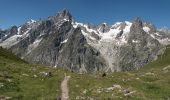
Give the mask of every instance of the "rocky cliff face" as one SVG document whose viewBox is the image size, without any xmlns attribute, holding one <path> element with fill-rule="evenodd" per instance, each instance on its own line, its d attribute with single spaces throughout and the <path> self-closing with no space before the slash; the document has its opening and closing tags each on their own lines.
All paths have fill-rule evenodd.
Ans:
<svg viewBox="0 0 170 100">
<path fill-rule="evenodd" d="M 15 26 L 7 30 L 0 31 L 0 46 L 10 49 L 17 55 L 29 62 L 34 63 L 48 65 L 55 67 L 64 67 L 73 71 L 78 72 L 83 72 L 106 71 L 106 72 L 135 70 L 141 67 L 157 58 L 157 55 L 163 53 L 164 46 L 170 44 L 170 35 L 166 32 L 161 30 L 157 30 L 152 24 L 145 22 L 138 18 L 130 22 L 127 21 L 123 22 L 118 22 L 113 25 L 109 25 L 105 23 L 97 26 L 80 23 L 75 22 L 70 14 L 66 9 L 55 16 L 51 16 L 44 20 L 39 20 L 37 21 L 31 20 L 19 27 Z"/>
</svg>

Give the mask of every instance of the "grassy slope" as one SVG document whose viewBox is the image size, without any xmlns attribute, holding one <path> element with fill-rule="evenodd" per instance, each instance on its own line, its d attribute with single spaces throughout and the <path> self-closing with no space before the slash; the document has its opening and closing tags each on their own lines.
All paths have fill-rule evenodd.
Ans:
<svg viewBox="0 0 170 100">
<path fill-rule="evenodd" d="M 152 62 L 141 69 L 137 71 L 127 72 L 119 72 L 110 74 L 103 78 L 99 75 L 80 75 L 72 74 L 72 77 L 70 83 L 70 90 L 71 99 L 74 100 L 77 96 L 88 99 L 89 97 L 94 98 L 98 100 L 119 99 L 123 99 L 146 100 L 165 100 L 170 99 L 170 66 L 169 68 L 166 66 L 170 65 L 170 46 L 168 46 L 164 55 L 160 57 L 156 61 Z M 120 85 L 121 89 L 116 88 L 112 90 L 108 90 L 106 89 L 113 86 L 114 85 Z M 128 96 L 125 96 L 125 90 L 132 92 L 132 91 L 135 92 Z M 103 90 L 101 93 L 96 92 L 99 90 Z M 166 69 L 164 68 L 167 67 Z"/>
<path fill-rule="evenodd" d="M 60 84 L 62 79 L 65 72 L 72 77 L 71 78 L 69 83 L 69 87 L 70 91 L 69 92 L 71 100 L 74 100 L 79 97 L 85 100 L 90 100 L 88 99 L 93 98 L 99 100 L 119 99 L 140 100 L 161 100 L 165 100 L 170 98 L 170 68 L 163 69 L 169 65 L 170 65 L 170 46 L 168 46 L 166 51 L 164 55 L 158 58 L 158 60 L 151 63 L 141 69 L 137 71 L 127 72 L 119 72 L 110 74 L 102 78 L 100 74 L 86 74 L 82 75 L 74 73 L 68 72 L 58 69 L 54 69 L 41 66 L 37 65 L 29 65 L 25 63 L 21 60 L 11 58 L 5 57 L 0 54 L 0 83 L 4 83 L 4 87 L 0 87 L 0 95 L 9 96 L 15 99 L 21 98 L 23 100 L 35 100 L 39 99 L 49 100 L 53 100 L 55 97 L 60 95 Z M 53 77 L 43 77 L 37 73 L 43 72 L 47 72 L 52 70 Z M 135 92 L 128 96 L 123 95 L 125 94 L 124 90 L 135 91 Z M 108 88 L 114 85 L 118 85 L 122 88 L 115 88 L 112 90 L 108 90 Z M 30 75 L 26 77 L 24 74 Z M 9 53 L 9 56 L 14 56 Z M 34 77 L 35 74 L 39 77 Z"/>
<path fill-rule="evenodd" d="M 51 100 L 59 96 L 60 94 L 60 84 L 62 80 L 64 75 L 62 70 L 58 70 L 51 68 L 45 67 L 38 65 L 29 65 L 9 52 L 1 48 L 0 49 L 0 97 L 4 96 L 7 97 L 12 97 L 12 99 L 21 100 Z M 52 73 L 52 77 L 46 76 L 40 73 L 43 72 L 48 72 L 51 71 Z"/>
</svg>

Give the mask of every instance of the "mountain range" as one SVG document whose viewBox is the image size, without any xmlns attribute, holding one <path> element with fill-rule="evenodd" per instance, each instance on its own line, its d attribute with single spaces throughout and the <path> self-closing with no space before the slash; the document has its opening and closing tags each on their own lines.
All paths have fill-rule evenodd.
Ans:
<svg viewBox="0 0 170 100">
<path fill-rule="evenodd" d="M 64 10 L 55 15 L 42 20 L 31 20 L 20 26 L 14 26 L 8 29 L 4 30 L 0 30 L 0 46 L 8 49 L 21 58 L 30 63 L 48 65 L 54 67 L 62 67 L 71 70 L 71 71 L 83 73 L 100 71 L 105 72 L 112 72 L 125 71 L 136 70 L 153 61 L 157 59 L 158 56 L 163 54 L 166 46 L 170 44 L 170 31 L 164 28 L 158 30 L 153 24 L 146 22 L 139 18 L 137 18 L 131 21 L 117 22 L 112 25 L 108 25 L 107 23 L 103 23 L 99 25 L 95 25 L 80 23 L 75 21 L 75 20 L 68 10 Z"/>
</svg>

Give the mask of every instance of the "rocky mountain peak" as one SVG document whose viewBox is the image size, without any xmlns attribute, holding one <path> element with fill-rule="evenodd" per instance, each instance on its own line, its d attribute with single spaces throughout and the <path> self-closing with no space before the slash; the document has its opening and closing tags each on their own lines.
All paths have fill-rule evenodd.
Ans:
<svg viewBox="0 0 170 100">
<path fill-rule="evenodd" d="M 61 19 L 62 18 L 69 20 L 72 20 L 72 16 L 69 11 L 70 10 L 65 9 L 64 10 L 58 13 L 58 15 Z"/>
<path fill-rule="evenodd" d="M 18 30 L 17 26 L 12 26 L 10 30 L 10 33 L 13 34 L 17 34 Z"/>
<path fill-rule="evenodd" d="M 143 22 L 141 18 L 137 17 L 136 19 L 132 21 L 133 25 L 137 28 L 142 27 L 143 26 Z"/>
<path fill-rule="evenodd" d="M 109 31 L 110 29 L 110 28 L 107 23 L 101 23 L 103 24 L 99 25 L 99 31 L 103 33 L 105 33 Z"/>
<path fill-rule="evenodd" d="M 31 19 L 26 23 L 30 25 L 31 24 L 37 22 L 35 20 Z"/>
</svg>

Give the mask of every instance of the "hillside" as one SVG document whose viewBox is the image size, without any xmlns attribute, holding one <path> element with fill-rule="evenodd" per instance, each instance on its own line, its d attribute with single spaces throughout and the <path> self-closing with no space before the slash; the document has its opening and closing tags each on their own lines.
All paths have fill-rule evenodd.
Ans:
<svg viewBox="0 0 170 100">
<path fill-rule="evenodd" d="M 8 59 L 13 61 L 23 63 L 27 63 L 25 61 L 20 59 L 20 58 L 16 56 L 11 52 L 9 50 L 3 49 L 1 46 L 0 48 L 0 54 L 1 60 L 4 59 Z"/>
<path fill-rule="evenodd" d="M 58 97 L 60 96 L 60 84 L 64 76 L 62 71 L 47 67 L 46 67 L 39 65 L 30 65 L 26 63 L 22 60 L 17 57 L 11 53 L 1 48 L 0 49 L 0 100 L 4 98 L 10 98 L 13 100 L 53 100 Z M 53 75 L 47 75 L 49 71 Z"/>
<path fill-rule="evenodd" d="M 158 60 L 154 61 L 142 68 L 137 71 L 125 72 L 118 72 L 107 75 L 104 77 L 100 77 L 103 76 L 98 74 L 96 75 L 82 75 L 78 76 L 76 75 L 72 76 L 70 84 L 70 91 L 71 89 L 70 95 L 72 96 L 72 100 L 76 98 L 80 98 L 86 100 L 90 98 L 94 98 L 98 100 L 115 100 L 120 99 L 125 100 L 123 99 L 134 100 L 166 100 L 170 98 L 170 50 L 170 46 L 167 46 L 165 53 L 165 54 L 159 57 Z"/>
<path fill-rule="evenodd" d="M 93 98 L 95 100 L 122 100 L 127 99 L 134 100 L 138 99 L 139 100 L 146 100 L 151 99 L 156 100 L 165 99 L 165 100 L 170 98 L 170 66 L 169 68 L 170 62 L 170 46 L 167 46 L 166 50 L 164 55 L 160 56 L 157 60 L 136 71 L 126 72 L 118 72 L 102 75 L 102 73 L 88 74 L 78 74 L 66 71 L 59 69 L 50 68 L 39 65 L 30 65 L 23 62 L 13 55 L 1 48 L 0 65 L 0 97 L 10 97 L 15 100 L 53 100 L 61 95 L 60 84 L 64 77 L 64 72 L 71 76 L 68 86 L 69 86 L 69 94 L 71 100 L 89 100 Z M 46 76 L 43 72 L 52 72 L 52 76 Z"/>
</svg>

